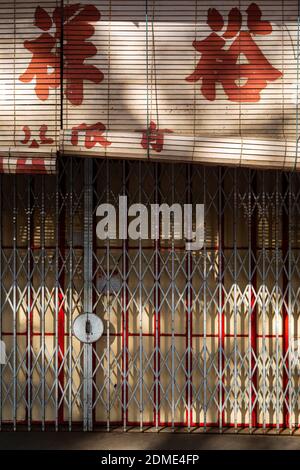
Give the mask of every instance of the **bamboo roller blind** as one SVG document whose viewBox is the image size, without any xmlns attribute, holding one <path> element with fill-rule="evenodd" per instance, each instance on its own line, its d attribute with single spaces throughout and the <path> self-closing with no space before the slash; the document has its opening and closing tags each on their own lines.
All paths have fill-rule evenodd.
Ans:
<svg viewBox="0 0 300 470">
<path fill-rule="evenodd" d="M 298 146 L 298 95 L 300 80 L 298 68 L 299 46 L 299 14 L 297 0 L 220 1 L 188 0 L 83 0 L 79 3 L 71 1 L 14 1 L 10 3 L 0 0 L 1 43 L 0 50 L 0 171 L 23 172 L 54 172 L 58 153 L 69 158 L 73 155 L 179 161 L 291 169 L 299 169 Z"/>
</svg>

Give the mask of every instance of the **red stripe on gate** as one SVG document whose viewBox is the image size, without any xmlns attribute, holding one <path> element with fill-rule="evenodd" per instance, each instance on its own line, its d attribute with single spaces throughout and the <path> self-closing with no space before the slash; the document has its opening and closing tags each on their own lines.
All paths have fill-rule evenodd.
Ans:
<svg viewBox="0 0 300 470">
<path fill-rule="evenodd" d="M 64 198 L 60 196 L 66 192 L 65 183 L 65 175 L 61 180 L 59 203 L 63 205 L 62 209 L 59 213 L 58 218 L 58 247 L 60 254 L 58 261 L 58 273 L 60 273 L 58 280 L 58 309 L 57 340 L 58 352 L 57 356 L 58 378 L 58 395 L 57 397 L 58 403 L 57 417 L 59 425 L 64 423 L 64 407 L 62 397 L 63 399 L 64 381 L 64 369 L 63 364 L 65 349 L 65 307 L 64 303 L 65 283 L 65 272 L 63 268 L 63 260 L 65 260 L 65 224 L 66 214 Z M 59 407 L 60 400 L 62 400 L 62 402 Z"/>
<path fill-rule="evenodd" d="M 285 175 L 282 175 L 282 194 L 288 198 L 286 202 L 287 211 L 283 206 L 282 211 L 282 256 L 284 267 L 282 271 L 282 286 L 283 292 L 282 317 L 283 339 L 283 356 L 285 358 L 285 363 L 286 369 L 283 367 L 283 396 L 286 398 L 283 402 L 283 421 L 284 427 L 289 427 L 290 423 L 290 419 L 289 410 L 286 401 L 289 402 L 289 390 L 287 390 L 288 384 L 288 375 L 287 371 L 289 366 L 288 356 L 289 340 L 289 318 L 287 304 L 288 306 L 288 283 L 289 281 L 287 273 L 289 272 L 289 260 L 287 255 L 289 248 L 289 231 L 287 228 L 290 222 L 289 220 L 290 216 L 289 211 L 289 190 Z M 286 389 L 286 395 L 284 394 Z"/>
<path fill-rule="evenodd" d="M 58 346 L 59 350 L 58 357 L 58 371 L 59 369 L 58 377 L 58 381 L 59 385 L 58 390 L 58 402 L 60 402 L 63 396 L 64 382 L 64 371 L 63 364 L 65 349 L 65 314 L 63 294 L 59 291 L 58 298 Z M 62 402 L 58 409 L 58 421 L 60 425 L 64 422 L 64 410 L 63 399 Z"/>
</svg>

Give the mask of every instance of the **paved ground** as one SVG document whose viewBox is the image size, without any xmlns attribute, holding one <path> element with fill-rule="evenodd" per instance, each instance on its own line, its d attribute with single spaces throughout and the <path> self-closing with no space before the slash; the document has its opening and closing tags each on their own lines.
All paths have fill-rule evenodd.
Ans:
<svg viewBox="0 0 300 470">
<path fill-rule="evenodd" d="M 13 450 L 17 449 L 38 450 L 132 450 L 140 449 L 141 450 L 156 450 L 160 449 L 177 450 L 233 450 L 246 449 L 265 450 L 269 449 L 286 450 L 300 450 L 300 436 L 268 435 L 225 434 L 221 435 L 215 434 L 186 433 L 152 432 L 140 433 L 134 432 L 122 433 L 117 431 L 109 433 L 103 432 L 95 432 L 91 433 L 75 432 L 70 433 L 66 432 L 16 432 L 0 432 L 0 450 Z"/>
</svg>

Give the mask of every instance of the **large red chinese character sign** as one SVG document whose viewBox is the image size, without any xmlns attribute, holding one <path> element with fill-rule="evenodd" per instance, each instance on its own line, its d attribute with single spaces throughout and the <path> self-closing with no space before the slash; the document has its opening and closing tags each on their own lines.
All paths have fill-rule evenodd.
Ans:
<svg viewBox="0 0 300 470">
<path fill-rule="evenodd" d="M 37 7 L 35 13 L 35 26 L 43 32 L 36 39 L 24 41 L 24 45 L 32 54 L 32 59 L 26 71 L 19 78 L 24 84 L 36 80 L 35 91 L 38 98 L 44 101 L 48 99 L 50 88 L 57 88 L 60 84 L 60 70 L 61 50 L 64 58 L 63 74 L 66 98 L 74 105 L 80 105 L 83 101 L 84 84 L 85 80 L 98 84 L 103 80 L 103 74 L 97 67 L 85 63 L 86 59 L 92 57 L 97 53 L 97 49 L 92 43 L 87 41 L 94 33 L 94 26 L 90 23 L 99 21 L 101 16 L 97 8 L 92 5 L 77 4 L 55 8 L 52 17 L 42 7 Z M 63 23 L 63 35 L 60 31 Z M 54 27 L 53 35 L 49 32 Z"/>
<path fill-rule="evenodd" d="M 195 71 L 185 79 L 190 82 L 196 82 L 202 79 L 201 91 L 204 97 L 211 101 L 216 100 L 216 84 L 221 83 L 226 94 L 232 102 L 260 102 L 260 92 L 267 87 L 268 82 L 273 81 L 281 77 L 282 73 L 271 65 L 253 39 L 253 35 L 268 35 L 272 33 L 272 26 L 269 21 L 261 21 L 262 13 L 257 4 L 252 3 L 247 10 L 247 21 L 248 31 L 241 31 L 242 23 L 242 14 L 238 8 L 231 9 L 228 16 L 228 27 L 222 36 L 218 34 L 224 27 L 224 20 L 221 14 L 214 8 L 208 10 L 207 24 L 213 32 L 205 40 L 193 42 L 194 48 L 202 54 Z M 239 58 L 242 53 L 247 58 L 248 64 L 239 64 Z M 227 40 L 234 40 L 228 49 L 224 49 Z"/>
</svg>

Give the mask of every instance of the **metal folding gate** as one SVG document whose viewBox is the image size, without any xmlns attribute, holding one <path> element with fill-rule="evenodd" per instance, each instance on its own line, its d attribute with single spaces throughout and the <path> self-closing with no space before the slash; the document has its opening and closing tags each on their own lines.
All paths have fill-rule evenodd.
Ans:
<svg viewBox="0 0 300 470">
<path fill-rule="evenodd" d="M 299 315 L 300 181 L 299 174 L 241 169 L 209 167 L 189 164 L 171 164 L 70 158 L 60 162 L 60 170 L 57 176 L 1 175 L 1 246 L 0 269 L 1 338 L 7 349 L 6 363 L 1 366 L 0 408 L 2 428 L 11 427 L 67 428 L 71 430 L 79 426 L 89 431 L 103 425 L 109 429 L 117 425 L 126 429 L 136 425 L 139 429 L 183 426 L 187 429 L 216 427 L 222 430 L 227 427 L 298 429 L 300 418 L 300 350 Z M 96 238 L 96 207 L 103 202 L 117 204 L 119 195 L 128 195 L 128 202 L 159 203 L 205 203 L 205 245 L 199 252 L 187 252 L 179 240 L 127 240 L 102 242 Z M 83 311 L 94 312 L 102 318 L 106 327 L 102 338 L 92 345 L 82 345 L 72 334 L 72 321 Z M 102 276 L 108 278 L 116 273 L 121 280 L 121 289 L 111 298 L 97 290 L 97 279 Z"/>
</svg>

